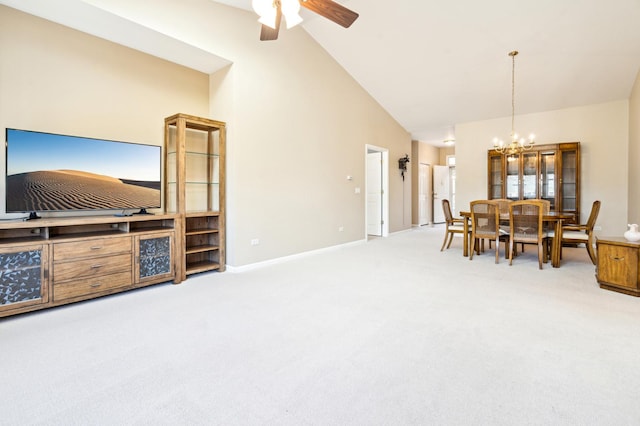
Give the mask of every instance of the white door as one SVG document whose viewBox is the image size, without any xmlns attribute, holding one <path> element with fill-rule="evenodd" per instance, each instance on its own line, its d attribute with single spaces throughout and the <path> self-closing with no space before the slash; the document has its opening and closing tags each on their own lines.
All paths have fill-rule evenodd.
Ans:
<svg viewBox="0 0 640 426">
<path fill-rule="evenodd" d="M 383 197 L 382 184 L 382 152 L 372 152 L 367 154 L 367 193 L 366 197 L 367 219 L 367 232 L 369 235 L 382 236 L 382 225 L 383 221 L 382 216 Z"/>
<path fill-rule="evenodd" d="M 429 224 L 429 216 L 430 208 L 429 203 L 430 199 L 429 195 L 430 187 L 430 165 L 421 163 L 419 165 L 418 195 L 418 225 L 420 226 Z"/>
<path fill-rule="evenodd" d="M 433 169 L 434 180 L 433 182 L 434 186 L 433 201 L 433 209 L 434 223 L 441 223 L 445 222 L 444 213 L 442 209 L 442 199 L 450 199 L 449 184 L 449 166 L 441 166 L 435 165 Z"/>
</svg>

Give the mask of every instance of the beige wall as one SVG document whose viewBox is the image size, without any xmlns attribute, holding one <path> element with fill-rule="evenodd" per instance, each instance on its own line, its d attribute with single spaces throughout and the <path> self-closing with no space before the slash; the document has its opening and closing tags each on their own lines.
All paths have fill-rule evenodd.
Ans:
<svg viewBox="0 0 640 426">
<path fill-rule="evenodd" d="M 629 153 L 628 158 L 629 180 L 628 203 L 629 201 L 628 216 L 628 223 L 640 223 L 640 169 L 637 164 L 640 164 L 640 71 L 636 78 L 630 98 L 629 107 Z"/>
<path fill-rule="evenodd" d="M 239 266 L 365 239 L 365 144 L 370 144 L 389 149 L 390 233 L 411 227 L 411 180 L 403 182 L 397 170 L 397 159 L 411 152 L 410 136 L 302 29 L 282 30 L 279 41 L 268 43 L 258 41 L 259 27 L 253 14 L 206 0 L 158 1 L 155 8 L 138 8 L 136 2 L 94 0 L 95 4 L 126 16 L 144 19 L 145 25 L 182 38 L 197 47 L 231 60 L 232 65 L 209 76 L 4 8 L 0 8 L 2 63 L 0 82 L 0 125 L 150 143 L 161 143 L 163 118 L 177 112 L 206 116 L 228 122 L 228 265 Z M 256 247 L 249 244 L 254 237 L 261 241 Z"/>
<path fill-rule="evenodd" d="M 0 61 L 0 126 L 64 133 L 72 133 L 90 137 L 107 138 L 153 144 L 163 144 L 163 118 L 187 108 L 195 114 L 206 114 L 208 110 L 208 76 L 203 74 L 104 40 L 25 14 L 4 6 L 0 6 L 0 46 L 2 54 Z"/>
<path fill-rule="evenodd" d="M 590 211 L 592 202 L 597 199 L 603 201 L 597 224 L 603 230 L 596 232 L 601 235 L 621 235 L 627 228 L 628 163 L 627 159 L 629 144 L 629 100 L 611 102 L 532 114 L 516 116 L 515 127 L 524 133 L 535 132 L 538 136 L 538 143 L 548 143 L 581 141 L 581 221 L 585 222 Z M 494 136 L 508 134 L 511 117 L 456 125 L 457 197 L 460 208 L 474 199 L 487 198 L 487 152 Z"/>
<path fill-rule="evenodd" d="M 439 163 L 437 164 L 443 165 L 447 165 L 447 157 L 450 156 L 455 155 L 455 147 L 445 147 L 447 148 L 443 148 L 439 149 Z"/>
<path fill-rule="evenodd" d="M 163 118 L 184 110 L 197 114 L 207 114 L 209 106 L 208 93 L 208 76 L 203 74 L 104 40 L 34 17 L 0 5 L 0 120 L 2 132 L 6 127 L 159 145 L 163 145 Z M 0 164 L 4 165 L 5 150 L 0 150 Z M 4 196 L 0 196 L 1 210 L 4 213 Z M 4 178 L 0 185 L 4 194 Z"/>
</svg>

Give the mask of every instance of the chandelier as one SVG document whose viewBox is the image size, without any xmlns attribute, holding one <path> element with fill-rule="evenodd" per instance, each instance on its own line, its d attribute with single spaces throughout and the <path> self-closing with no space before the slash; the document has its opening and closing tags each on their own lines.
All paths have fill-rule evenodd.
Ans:
<svg viewBox="0 0 640 426">
<path fill-rule="evenodd" d="M 528 141 L 518 135 L 515 131 L 514 125 L 515 109 L 515 56 L 518 55 L 518 51 L 513 51 L 508 54 L 512 59 L 512 104 L 511 127 L 510 142 L 507 144 L 502 140 L 496 137 L 493 141 L 494 150 L 502 154 L 515 154 L 532 148 L 535 143 L 535 136 L 532 132 L 529 137 Z"/>
<path fill-rule="evenodd" d="M 282 13 L 287 23 L 287 28 L 291 28 L 301 23 L 303 20 L 299 14 L 300 8 L 300 0 L 252 0 L 252 6 L 254 10 L 260 17 L 257 21 L 275 30 L 279 23 L 279 13 Z"/>
</svg>

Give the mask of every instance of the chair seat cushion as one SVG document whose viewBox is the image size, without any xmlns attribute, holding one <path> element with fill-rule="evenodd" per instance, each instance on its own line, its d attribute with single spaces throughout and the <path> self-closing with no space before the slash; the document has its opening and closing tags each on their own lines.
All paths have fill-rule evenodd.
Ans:
<svg viewBox="0 0 640 426">
<path fill-rule="evenodd" d="M 538 237 L 536 233 L 528 233 L 524 232 L 522 233 L 518 232 L 514 232 L 514 240 L 519 241 L 528 241 L 537 242 Z M 550 237 L 547 232 L 543 232 L 541 236 L 542 239 Z"/>
<path fill-rule="evenodd" d="M 589 237 L 585 232 L 575 231 L 563 231 L 562 235 L 563 239 L 568 239 L 577 240 L 588 241 Z"/>
<path fill-rule="evenodd" d="M 451 225 L 446 228 L 450 231 L 455 231 L 464 232 L 464 226 L 452 225 Z"/>
</svg>

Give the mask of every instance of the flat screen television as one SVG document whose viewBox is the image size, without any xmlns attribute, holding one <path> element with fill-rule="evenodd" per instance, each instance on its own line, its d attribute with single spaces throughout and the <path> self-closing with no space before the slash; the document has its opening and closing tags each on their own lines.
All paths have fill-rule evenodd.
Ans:
<svg viewBox="0 0 640 426">
<path fill-rule="evenodd" d="M 62 212 L 108 210 L 124 211 L 137 210 L 143 213 L 148 209 L 161 207 L 161 146 L 72 136 L 6 128 L 6 213 L 30 212 L 33 218 L 36 212 Z"/>
</svg>

